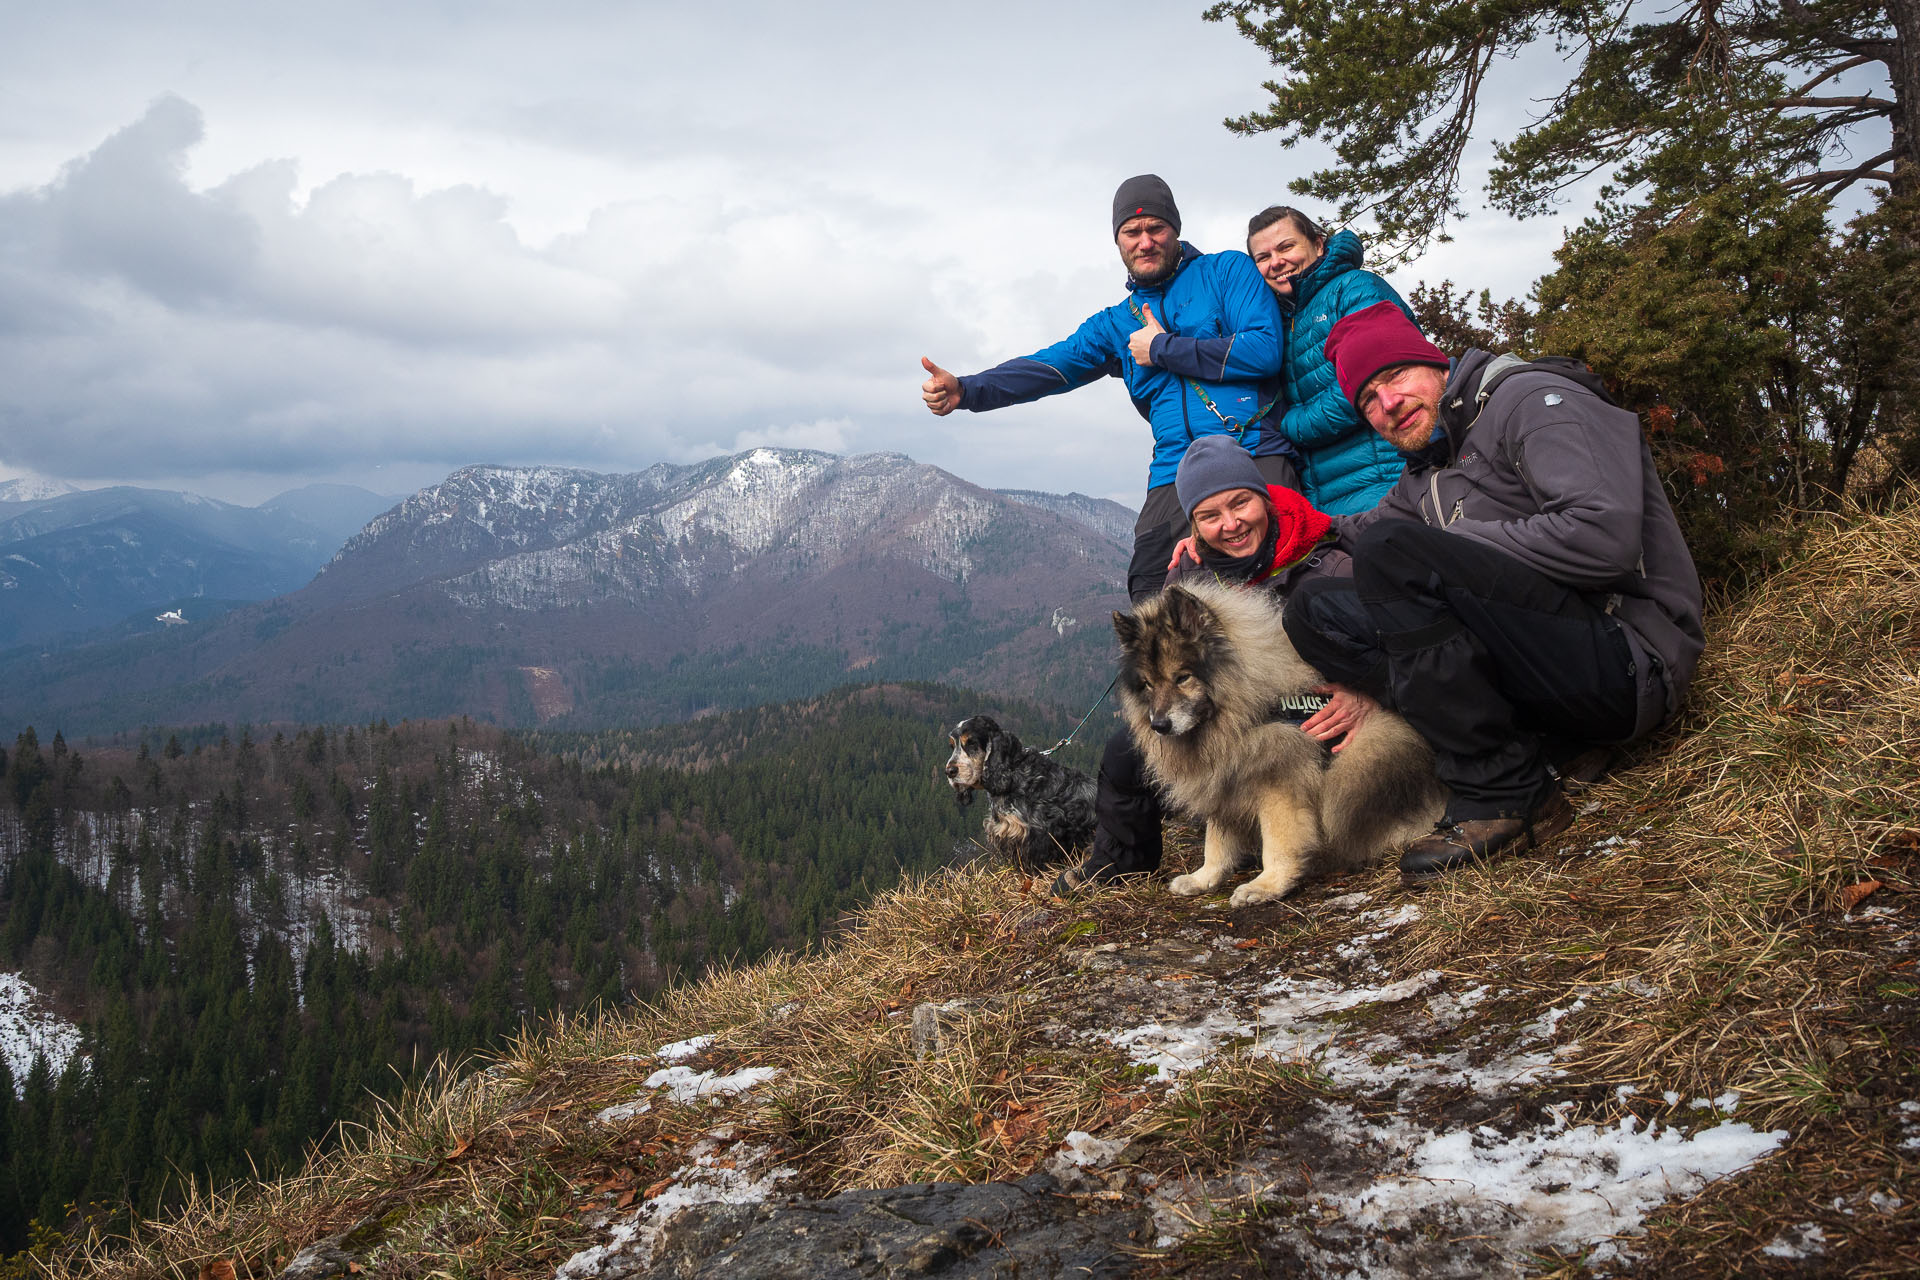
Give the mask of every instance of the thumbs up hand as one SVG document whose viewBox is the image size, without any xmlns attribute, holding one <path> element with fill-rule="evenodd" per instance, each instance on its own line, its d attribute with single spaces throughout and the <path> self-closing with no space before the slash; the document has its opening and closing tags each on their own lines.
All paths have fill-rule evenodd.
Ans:
<svg viewBox="0 0 1920 1280">
<path fill-rule="evenodd" d="M 1143 325 L 1129 338 L 1129 350 L 1138 365 L 1150 367 L 1154 364 L 1151 355 L 1151 345 L 1154 337 L 1166 331 L 1154 315 L 1149 305 L 1143 304 L 1141 309 L 1144 317 Z"/>
<path fill-rule="evenodd" d="M 920 363 L 931 376 L 922 384 L 922 396 L 932 414 L 945 417 L 960 406 L 961 390 L 958 378 L 923 356 Z"/>
</svg>

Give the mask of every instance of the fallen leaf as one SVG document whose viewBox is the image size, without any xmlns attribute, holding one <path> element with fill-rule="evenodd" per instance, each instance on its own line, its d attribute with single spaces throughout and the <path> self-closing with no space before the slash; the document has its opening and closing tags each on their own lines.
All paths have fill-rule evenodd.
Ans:
<svg viewBox="0 0 1920 1280">
<path fill-rule="evenodd" d="M 1044 1134 L 1048 1127 L 1047 1116 L 1035 1105 L 1011 1104 L 1005 1117 L 991 1121 L 982 1132 L 993 1135 L 1002 1145 L 1011 1148 L 1021 1142 Z"/>
<path fill-rule="evenodd" d="M 200 1280 L 235 1280 L 236 1273 L 234 1265 L 229 1258 L 218 1258 L 203 1264 L 199 1271 Z"/>
<path fill-rule="evenodd" d="M 674 1184 L 674 1179 L 670 1177 L 659 1180 L 646 1188 L 643 1194 L 646 1199 L 654 1199 Z"/>
<path fill-rule="evenodd" d="M 1260 939 L 1256 938 L 1248 938 L 1233 944 L 1236 949 L 1246 950 L 1256 948 L 1262 945 Z"/>
<path fill-rule="evenodd" d="M 1097 1131 L 1131 1115 L 1149 1105 L 1151 1100 L 1144 1092 L 1119 1095 L 1111 1095 L 1099 1118 L 1094 1124 L 1089 1126 L 1089 1131 Z"/>
<path fill-rule="evenodd" d="M 615 1208 L 624 1208 L 630 1205 L 637 1195 L 634 1189 L 628 1188 L 617 1197 L 614 1203 Z"/>
<path fill-rule="evenodd" d="M 1850 912 L 1863 900 L 1876 891 L 1884 887 L 1882 882 L 1876 879 L 1869 879 L 1849 886 L 1841 890 L 1840 897 L 1844 911 Z"/>
<path fill-rule="evenodd" d="M 464 1156 L 472 1145 L 472 1136 L 462 1136 L 456 1143 L 454 1147 L 448 1154 L 446 1158 L 450 1160 L 458 1159 Z"/>
</svg>

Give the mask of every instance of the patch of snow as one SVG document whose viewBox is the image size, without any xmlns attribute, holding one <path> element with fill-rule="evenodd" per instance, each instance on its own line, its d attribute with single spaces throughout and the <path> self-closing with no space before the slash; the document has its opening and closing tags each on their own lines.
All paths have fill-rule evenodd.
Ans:
<svg viewBox="0 0 1920 1280">
<path fill-rule="evenodd" d="M 656 1050 L 653 1056 L 665 1062 L 679 1062 L 705 1051 L 713 1043 L 713 1036 L 705 1034 L 665 1045 Z"/>
<path fill-rule="evenodd" d="M 1224 1041 L 1252 1033 L 1250 1025 L 1226 1013 L 1213 1013 L 1196 1023 L 1171 1026 L 1155 1023 L 1107 1034 L 1103 1037 L 1126 1052 L 1134 1063 L 1153 1066 L 1156 1079 L 1170 1079 L 1204 1065 L 1214 1056 L 1215 1048 Z"/>
<path fill-rule="evenodd" d="M 682 1103 L 725 1097 L 748 1091 L 780 1075 L 781 1069 L 770 1067 L 753 1067 L 722 1075 L 713 1070 L 697 1072 L 685 1066 L 673 1066 L 654 1073 L 643 1084 L 644 1089 L 664 1089 L 669 1100 Z"/>
<path fill-rule="evenodd" d="M 1826 1251 L 1826 1238 L 1821 1227 L 1815 1223 L 1805 1222 L 1783 1229 L 1769 1243 L 1761 1247 L 1761 1253 L 1770 1257 L 1793 1260 L 1804 1259 L 1823 1255 Z"/>
<path fill-rule="evenodd" d="M 1443 992 L 1429 998 L 1427 1002 L 1428 1015 L 1439 1028 L 1448 1029 L 1461 1023 L 1472 1010 L 1490 994 L 1490 988 L 1481 984 L 1457 995 Z"/>
<path fill-rule="evenodd" d="M 1392 929 L 1417 921 L 1422 918 L 1422 913 L 1416 904 L 1408 902 L 1393 910 L 1379 909 L 1360 913 L 1356 918 L 1359 923 L 1370 923 L 1383 930 Z"/>
<path fill-rule="evenodd" d="M 1688 1196 L 1774 1152 L 1789 1136 L 1784 1129 L 1760 1134 L 1744 1123 L 1727 1123 L 1688 1137 L 1673 1128 L 1640 1130 L 1633 1116 L 1610 1128 L 1586 1126 L 1507 1136 L 1487 1126 L 1427 1136 L 1410 1150 L 1410 1176 L 1380 1182 L 1339 1206 L 1347 1215 L 1374 1229 L 1415 1228 L 1422 1213 L 1443 1209 L 1450 1221 L 1512 1238 L 1515 1244 L 1571 1248 L 1605 1240 L 1588 1262 L 1618 1258 L 1619 1250 L 1608 1238 L 1635 1233 L 1648 1212 L 1674 1196 Z"/>
<path fill-rule="evenodd" d="M 1107 1140 L 1096 1138 L 1084 1131 L 1074 1130 L 1066 1135 L 1057 1151 L 1047 1161 L 1047 1171 L 1062 1182 L 1070 1181 L 1075 1171 L 1086 1168 L 1104 1166 L 1113 1160 L 1126 1146 L 1125 1140 Z"/>
<path fill-rule="evenodd" d="M 763 1067 L 747 1068 L 725 1075 L 710 1070 L 697 1072 L 688 1067 L 676 1065 L 655 1072 L 642 1083 L 642 1089 L 652 1091 L 654 1096 L 608 1107 L 597 1113 L 595 1118 L 604 1123 L 612 1123 L 648 1112 L 662 1090 L 668 1100 L 682 1104 L 689 1104 L 704 1100 L 716 1106 L 721 1100 L 750 1090 L 782 1074 L 779 1068 Z M 686 1041 L 666 1048 L 680 1048 L 695 1042 Z M 689 1056 L 698 1049 L 689 1049 L 681 1056 Z"/>
<path fill-rule="evenodd" d="M 1551 1039 L 1557 1032 L 1560 1022 L 1566 1018 L 1585 1009 L 1586 1005 L 1584 999 L 1575 999 L 1571 1004 L 1563 1008 L 1551 1006 L 1540 1019 L 1522 1029 L 1522 1033 L 1541 1039 Z"/>
<path fill-rule="evenodd" d="M 1329 900 L 1322 905 L 1326 908 L 1337 910 L 1350 911 L 1371 900 L 1373 894 L 1366 892 L 1356 892 L 1343 895 Z"/>
<path fill-rule="evenodd" d="M 44 1055 L 54 1073 L 59 1074 L 78 1051 L 81 1038 L 80 1028 L 48 1010 L 44 995 L 19 973 L 0 973 L 0 1051 L 14 1079 L 16 1094 L 21 1090 L 36 1055 Z"/>
<path fill-rule="evenodd" d="M 1906 1101 L 1899 1104 L 1900 1119 L 1907 1130 L 1900 1144 L 1901 1150 L 1920 1150 L 1920 1102 Z"/>
<path fill-rule="evenodd" d="M 645 1201 L 627 1221 L 611 1225 L 606 1242 L 575 1254 L 557 1268 L 556 1280 L 582 1280 L 645 1273 L 664 1227 L 685 1209 L 704 1204 L 750 1204 L 764 1201 L 777 1190 L 778 1182 L 796 1176 L 796 1170 L 783 1166 L 759 1174 L 754 1167 L 768 1154 L 768 1148 L 736 1146 L 728 1151 L 717 1134 L 690 1148 L 687 1162 L 671 1175 L 672 1184 L 652 1199 Z"/>
</svg>

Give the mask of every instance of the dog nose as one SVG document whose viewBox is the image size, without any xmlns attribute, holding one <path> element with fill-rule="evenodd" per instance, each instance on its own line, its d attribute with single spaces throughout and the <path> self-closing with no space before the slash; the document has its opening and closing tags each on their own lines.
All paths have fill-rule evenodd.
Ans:
<svg viewBox="0 0 1920 1280">
<path fill-rule="evenodd" d="M 948 778 L 953 778 L 957 776 L 957 766 L 949 762 L 945 769 L 945 773 Z"/>
<path fill-rule="evenodd" d="M 1156 734 L 1167 735 L 1173 733 L 1173 725 L 1169 716 L 1155 716 L 1150 719 L 1150 726 Z"/>
</svg>

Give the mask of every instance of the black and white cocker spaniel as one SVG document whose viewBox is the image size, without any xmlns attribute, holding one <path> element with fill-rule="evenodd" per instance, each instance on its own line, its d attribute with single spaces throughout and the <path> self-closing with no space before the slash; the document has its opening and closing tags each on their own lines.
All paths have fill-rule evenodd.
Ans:
<svg viewBox="0 0 1920 1280">
<path fill-rule="evenodd" d="M 945 774 L 961 805 L 970 804 L 974 790 L 987 792 L 990 801 L 984 825 L 987 849 L 1010 859 L 1016 867 L 1031 872 L 1067 860 L 1091 841 L 1095 825 L 1095 780 L 1023 744 L 987 716 L 973 716 L 959 723 L 950 734 L 951 754 L 945 766 Z"/>
</svg>

